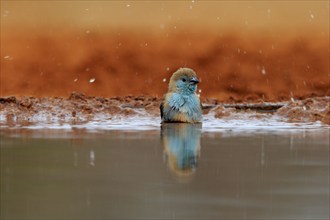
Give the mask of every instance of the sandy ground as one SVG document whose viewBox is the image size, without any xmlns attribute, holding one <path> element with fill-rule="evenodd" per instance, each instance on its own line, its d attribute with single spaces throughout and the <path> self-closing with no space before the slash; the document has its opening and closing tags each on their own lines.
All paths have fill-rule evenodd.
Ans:
<svg viewBox="0 0 330 220">
<path fill-rule="evenodd" d="M 227 30 L 214 32 L 207 30 L 194 31 L 190 29 L 177 31 L 173 30 L 157 32 L 126 30 L 117 30 L 112 32 L 89 30 L 70 31 L 49 29 L 45 31 L 34 29 L 33 33 L 26 30 L 18 31 L 7 30 L 2 36 L 1 53 L 1 79 L 0 96 L 68 97 L 73 91 L 84 93 L 93 96 L 112 97 L 117 96 L 140 95 L 161 97 L 166 91 L 169 78 L 176 69 L 184 66 L 192 68 L 196 71 L 202 81 L 199 86 L 201 97 L 214 98 L 223 102 L 236 102 L 288 101 L 292 98 L 297 99 L 304 99 L 310 97 L 330 96 L 328 38 L 304 33 L 292 35 L 282 32 L 271 33 L 258 31 L 247 34 Z"/>
</svg>

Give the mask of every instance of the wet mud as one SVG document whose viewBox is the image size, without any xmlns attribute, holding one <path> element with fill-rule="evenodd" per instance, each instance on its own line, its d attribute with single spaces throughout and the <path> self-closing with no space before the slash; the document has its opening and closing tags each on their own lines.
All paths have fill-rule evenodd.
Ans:
<svg viewBox="0 0 330 220">
<path fill-rule="evenodd" d="M 124 118 L 128 116 L 137 116 L 160 117 L 159 106 L 162 98 L 150 96 L 136 96 L 114 97 L 109 98 L 89 96 L 82 93 L 75 92 L 66 98 L 58 97 L 47 98 L 29 97 L 17 97 L 13 96 L 0 98 L 0 118 L 1 123 L 10 124 L 21 124 L 40 121 L 45 122 L 62 122 L 75 124 L 78 123 L 85 123 L 90 121 L 105 120 L 110 122 L 114 119 L 120 117 Z M 213 113 L 215 118 L 237 119 L 237 113 L 247 115 L 252 118 L 259 119 L 268 118 L 275 115 L 288 122 L 314 122 L 318 121 L 330 125 L 330 97 L 318 97 L 287 102 L 275 103 L 266 102 L 262 103 L 228 104 L 212 99 L 202 99 L 204 115 Z"/>
</svg>

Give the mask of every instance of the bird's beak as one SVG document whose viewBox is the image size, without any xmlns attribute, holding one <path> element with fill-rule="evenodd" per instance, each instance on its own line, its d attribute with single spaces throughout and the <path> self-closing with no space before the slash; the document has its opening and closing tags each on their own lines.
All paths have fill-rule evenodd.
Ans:
<svg viewBox="0 0 330 220">
<path fill-rule="evenodd" d="M 197 78 L 193 77 L 189 82 L 191 83 L 189 84 L 196 84 L 200 82 Z"/>
</svg>

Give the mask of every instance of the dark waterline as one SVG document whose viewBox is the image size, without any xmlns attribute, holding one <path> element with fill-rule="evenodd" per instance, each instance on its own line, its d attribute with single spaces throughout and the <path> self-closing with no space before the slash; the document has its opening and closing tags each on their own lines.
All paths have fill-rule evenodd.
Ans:
<svg viewBox="0 0 330 220">
<path fill-rule="evenodd" d="M 15 132 L 1 131 L 1 219 L 183 219 L 257 219 L 329 219 L 329 130 L 322 129 L 278 132 L 274 131 L 244 134 L 230 131 L 202 133 L 199 125 L 173 124 L 164 126 L 161 131 L 112 131 L 91 133 L 82 131 L 55 133 L 42 131 L 24 132 Z"/>
</svg>

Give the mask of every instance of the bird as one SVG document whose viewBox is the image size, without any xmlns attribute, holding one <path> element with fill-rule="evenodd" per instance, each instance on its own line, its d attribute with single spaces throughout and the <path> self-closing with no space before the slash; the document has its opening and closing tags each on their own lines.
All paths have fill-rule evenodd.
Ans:
<svg viewBox="0 0 330 220">
<path fill-rule="evenodd" d="M 180 68 L 173 73 L 170 79 L 167 93 L 164 95 L 164 99 L 160 105 L 161 123 L 202 123 L 202 108 L 201 103 L 199 97 L 196 93 L 197 85 L 200 81 L 197 77 L 195 71 L 189 68 Z"/>
</svg>

